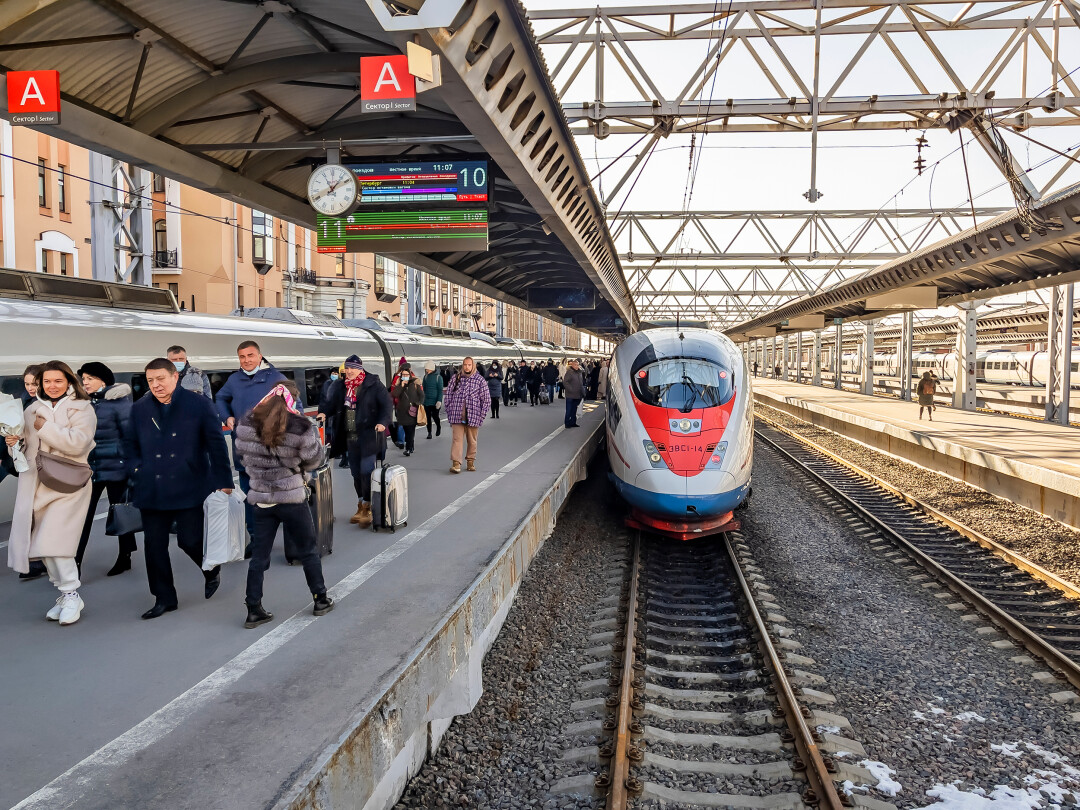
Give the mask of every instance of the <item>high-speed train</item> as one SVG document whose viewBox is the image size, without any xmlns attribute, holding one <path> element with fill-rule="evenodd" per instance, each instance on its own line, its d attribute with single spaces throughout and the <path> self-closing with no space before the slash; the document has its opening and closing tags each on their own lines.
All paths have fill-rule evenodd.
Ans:
<svg viewBox="0 0 1080 810">
<path fill-rule="evenodd" d="M 1049 374 L 1049 355 L 1044 351 L 1028 351 L 990 350 L 978 352 L 976 356 L 976 377 L 978 382 L 994 384 L 1009 384 L 1021 386 L 1042 387 L 1046 385 Z M 942 380 L 952 380 L 955 375 L 957 356 L 955 352 L 943 353 L 915 352 L 912 361 L 912 377 L 919 377 L 924 371 L 931 370 Z M 874 353 L 874 371 L 877 376 L 895 377 L 899 375 L 899 359 L 896 353 Z M 1071 387 L 1080 389 L 1080 349 L 1073 348 L 1071 360 L 1071 372 L 1077 376 L 1071 377 Z M 860 373 L 859 358 L 857 354 L 845 354 L 842 360 L 843 372 L 851 374 Z"/>
<path fill-rule="evenodd" d="M 618 346 L 609 365 L 606 436 L 614 486 L 632 508 L 627 524 L 684 540 L 732 529 L 732 513 L 750 493 L 753 445 L 753 415 L 751 379 L 739 350 L 725 335 L 701 328 L 654 328 L 631 335 Z"/>
</svg>

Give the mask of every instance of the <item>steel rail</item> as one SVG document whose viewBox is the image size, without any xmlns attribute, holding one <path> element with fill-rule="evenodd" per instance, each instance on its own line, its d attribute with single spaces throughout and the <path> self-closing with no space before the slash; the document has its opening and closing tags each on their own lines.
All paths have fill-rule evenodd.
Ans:
<svg viewBox="0 0 1080 810">
<path fill-rule="evenodd" d="M 1050 666 L 1056 669 L 1074 686 L 1080 688 L 1080 666 L 1056 647 L 1028 628 L 951 572 L 882 520 L 856 502 L 840 489 L 776 442 L 755 429 L 755 434 L 791 464 L 825 488 L 848 508 L 907 553 L 925 570 L 944 584 L 955 594 L 976 609 L 1032 653 L 1040 657 Z"/>
<path fill-rule="evenodd" d="M 608 774 L 609 781 L 606 806 L 607 810 L 625 810 L 634 791 L 630 784 L 630 759 L 631 725 L 633 718 L 635 667 L 636 618 L 640 567 L 640 533 L 635 533 L 629 590 L 626 603 L 627 611 L 623 639 L 624 648 L 619 687 L 619 701 L 617 709 L 614 748 Z"/>
<path fill-rule="evenodd" d="M 1027 573 L 1034 578 L 1074 599 L 1080 599 L 1080 586 L 1062 578 L 968 526 L 944 514 L 933 507 L 906 493 L 868 471 L 801 435 L 783 426 L 766 416 L 757 413 L 757 417 L 768 423 L 770 427 L 803 443 L 905 502 L 921 511 Z"/>
<path fill-rule="evenodd" d="M 806 768 L 806 775 L 813 791 L 814 796 L 804 796 L 808 803 L 816 803 L 824 810 L 846 810 L 815 739 L 807 723 L 785 670 L 783 661 L 772 642 L 768 625 L 758 609 L 753 592 L 743 573 L 741 564 L 732 546 L 729 533 L 725 533 L 723 537 L 726 550 L 750 611 L 759 640 L 759 645 L 764 656 L 789 728 L 793 732 L 796 748 Z"/>
</svg>

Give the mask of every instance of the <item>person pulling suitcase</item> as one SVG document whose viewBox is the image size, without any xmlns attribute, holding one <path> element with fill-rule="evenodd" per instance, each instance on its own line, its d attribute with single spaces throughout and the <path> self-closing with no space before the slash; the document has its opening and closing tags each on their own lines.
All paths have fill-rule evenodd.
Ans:
<svg viewBox="0 0 1080 810">
<path fill-rule="evenodd" d="M 276 384 L 235 429 L 235 448 L 250 478 L 251 485 L 246 499 L 254 506 L 254 524 L 252 534 L 252 555 L 248 569 L 246 603 L 248 611 L 244 627 L 253 628 L 272 620 L 274 616 L 262 606 L 264 573 L 269 568 L 270 556 L 279 525 L 283 527 L 291 553 L 302 565 L 314 605 L 314 616 L 321 616 L 333 610 L 334 603 L 327 593 L 304 473 L 324 466 L 326 454 L 316 429 L 298 407 L 299 391 L 291 381 Z"/>
</svg>

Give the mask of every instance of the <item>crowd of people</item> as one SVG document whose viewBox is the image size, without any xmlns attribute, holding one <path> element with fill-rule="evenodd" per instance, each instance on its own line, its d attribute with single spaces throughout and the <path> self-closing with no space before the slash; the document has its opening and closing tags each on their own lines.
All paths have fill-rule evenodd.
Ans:
<svg viewBox="0 0 1080 810">
<path fill-rule="evenodd" d="M 132 389 L 101 362 L 85 362 L 76 372 L 60 359 L 32 365 L 25 369 L 22 431 L 5 437 L 0 449 L 0 477 L 19 476 L 8 545 L 8 564 L 24 580 L 47 576 L 60 595 L 45 617 L 62 625 L 77 623 L 85 606 L 80 593 L 83 560 L 103 493 L 110 505 L 107 533 L 117 536 L 117 559 L 105 575 L 113 577 L 131 570 L 138 532 L 142 532 L 148 584 L 155 603 L 141 615 L 147 621 L 179 609 L 169 550 L 170 536 L 204 574 L 203 598 L 210 599 L 221 585 L 220 565 L 204 571 L 204 503 L 215 490 L 231 496 L 237 484 L 244 497 L 248 565 L 245 627 L 256 627 L 274 618 L 263 606 L 263 578 L 279 526 L 284 529 L 293 560 L 301 562 L 316 617 L 333 609 L 323 576 L 309 500 L 308 474 L 335 459 L 351 471 L 358 507 L 350 522 L 364 528 L 373 524 L 371 475 L 391 440 L 407 458 L 414 453 L 417 428 L 426 425 L 426 440 L 441 436 L 444 419 L 451 429 L 450 473 L 475 472 L 479 431 L 487 418 L 500 419 L 500 407 L 528 403 L 534 407 L 565 400 L 564 428 L 575 428 L 582 400 L 606 398 L 606 362 L 491 363 L 486 365 L 466 356 L 458 366 L 440 369 L 428 362 L 421 377 L 403 356 L 391 381 L 385 383 L 354 354 L 346 359 L 321 388 L 315 421 L 306 416 L 297 386 L 263 356 L 258 343 L 248 340 L 237 346 L 238 367 L 214 395 L 208 375 L 191 363 L 183 346 L 174 346 L 145 366 L 146 393 L 134 401 Z M 234 442 L 231 462 L 226 431 Z"/>
</svg>

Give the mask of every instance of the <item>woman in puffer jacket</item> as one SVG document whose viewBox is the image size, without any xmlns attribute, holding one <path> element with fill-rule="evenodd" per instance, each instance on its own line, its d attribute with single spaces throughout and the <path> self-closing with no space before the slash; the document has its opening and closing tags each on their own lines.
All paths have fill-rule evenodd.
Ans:
<svg viewBox="0 0 1080 810">
<path fill-rule="evenodd" d="M 246 600 L 248 611 L 245 628 L 253 628 L 272 620 L 273 616 L 262 607 L 264 573 L 269 568 L 270 554 L 280 524 L 302 565 L 314 606 L 314 615 L 321 616 L 333 610 L 333 600 L 327 595 L 305 481 L 305 472 L 318 468 L 325 460 L 325 452 L 314 425 L 300 411 L 298 390 L 291 381 L 276 385 L 236 427 L 235 448 L 250 478 L 250 488 L 246 499 L 255 506 L 252 536 L 252 555 L 248 569 Z"/>
<path fill-rule="evenodd" d="M 132 404 L 132 392 L 129 385 L 115 382 L 115 375 L 104 363 L 90 362 L 84 364 L 77 372 L 89 396 L 97 418 L 94 448 L 89 457 L 89 463 L 93 472 L 90 502 L 75 558 L 80 571 L 99 500 L 103 492 L 107 492 L 109 505 L 127 502 L 127 482 L 131 469 L 124 450 L 130 431 L 130 416 Z M 105 575 L 115 576 L 131 569 L 131 555 L 137 548 L 134 532 L 118 536 L 119 548 L 117 560 Z"/>
</svg>

